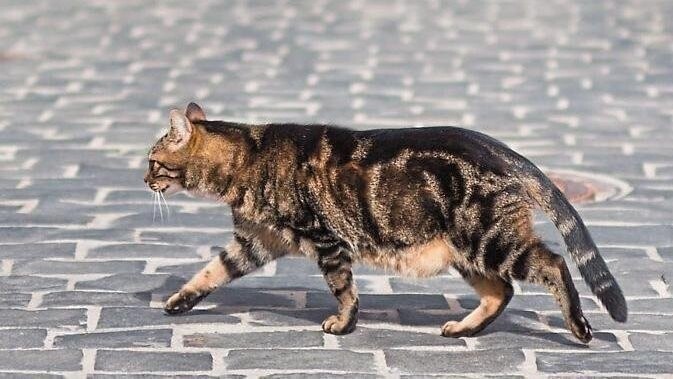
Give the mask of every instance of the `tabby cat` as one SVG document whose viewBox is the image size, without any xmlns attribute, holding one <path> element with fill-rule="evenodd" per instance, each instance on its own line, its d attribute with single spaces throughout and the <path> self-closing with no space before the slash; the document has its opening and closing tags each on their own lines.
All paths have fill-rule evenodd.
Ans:
<svg viewBox="0 0 673 379">
<path fill-rule="evenodd" d="M 542 208 L 561 232 L 569 252 L 589 287 L 616 321 L 626 322 L 627 308 L 621 290 L 605 264 L 580 217 L 561 192 L 536 166 L 498 141 L 480 133 L 456 127 L 435 127 L 358 131 L 323 125 L 275 124 L 255 125 L 207 120 L 202 108 L 192 102 L 185 111 L 170 111 L 170 131 L 151 148 L 145 180 L 152 190 L 167 194 L 182 190 L 216 199 L 231 206 L 235 231 L 227 247 L 166 302 L 165 311 L 170 315 L 188 311 L 213 290 L 290 253 L 314 258 L 338 304 L 338 313 L 325 319 L 321 327 L 326 333 L 345 334 L 354 330 L 358 317 L 358 298 L 351 267 L 358 261 L 411 276 L 429 277 L 454 267 L 481 297 L 477 308 L 460 321 L 447 321 L 441 328 L 442 335 L 454 337 L 471 336 L 485 328 L 505 309 L 513 294 L 512 279 L 542 284 L 554 295 L 561 308 L 567 326 L 578 339 L 586 343 L 592 339 L 592 329 L 582 313 L 579 297 L 564 259 L 550 250 L 533 231 L 532 210 L 536 205 Z"/>
</svg>

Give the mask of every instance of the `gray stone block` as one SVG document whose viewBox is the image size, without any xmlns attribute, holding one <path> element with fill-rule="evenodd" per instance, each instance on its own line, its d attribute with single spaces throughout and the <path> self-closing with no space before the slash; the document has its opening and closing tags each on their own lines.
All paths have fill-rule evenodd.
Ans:
<svg viewBox="0 0 673 379">
<path fill-rule="evenodd" d="M 64 289 L 67 282 L 65 279 L 45 277 L 35 276 L 29 276 L 8 276 L 0 277 L 0 292 L 12 293 L 21 292 L 46 291 L 51 291 Z"/>
<path fill-rule="evenodd" d="M 25 293 L 0 293 L 0 307 L 12 308 L 19 307 L 24 307 L 28 304 L 31 299 L 32 295 Z"/>
<path fill-rule="evenodd" d="M 78 350 L 60 350 L 0 350 L 0 369 L 5 371 L 12 370 L 41 371 L 74 371 L 81 370 L 81 366 L 82 352 Z"/>
<path fill-rule="evenodd" d="M 341 379 L 350 378 L 354 376 L 353 374 L 344 374 L 322 373 L 292 373 L 290 374 L 275 374 L 262 376 L 261 378 L 266 379 Z M 363 379 L 369 379 L 382 378 L 382 376 L 375 375 L 371 374 L 366 374 L 358 373 L 356 378 Z"/>
<path fill-rule="evenodd" d="M 443 373 L 447 374 L 474 373 L 484 374 L 486 373 L 499 374 L 516 372 L 525 359 L 521 351 L 514 349 L 498 350 L 460 351 L 417 351 L 389 350 L 385 351 L 386 362 L 388 366 L 405 374 Z"/>
<path fill-rule="evenodd" d="M 637 312 L 669 314 L 673 311 L 673 299 L 669 298 L 648 298 L 646 299 L 635 299 L 627 301 L 629 311 L 633 312 Z"/>
<path fill-rule="evenodd" d="M 371 349 L 396 348 L 426 346 L 465 346 L 465 342 L 460 339 L 442 337 L 439 332 L 439 328 L 435 334 L 404 331 L 400 330 L 376 329 L 362 327 L 358 327 L 353 333 L 342 336 L 337 336 L 340 346 L 347 349 Z"/>
<path fill-rule="evenodd" d="M 399 293 L 414 293 L 433 294 L 442 293 L 454 295 L 463 294 L 474 294 L 473 288 L 461 278 L 448 276 L 439 276 L 441 277 L 423 278 L 419 279 L 396 277 L 390 278 L 390 284 L 394 292 Z"/>
<path fill-rule="evenodd" d="M 663 331 L 671 330 L 671 324 L 670 315 L 642 314 L 636 314 L 630 313 L 628 317 L 627 323 L 625 324 L 630 331 L 642 330 Z M 611 319 L 609 315 L 605 313 L 598 314 L 596 313 L 589 313 L 584 315 L 595 330 L 612 329 L 620 329 L 625 326 Z M 566 328 L 561 315 L 556 313 L 548 315 L 549 324 L 555 327 Z"/>
<path fill-rule="evenodd" d="M 4 244 L 0 245 L 0 258 L 9 259 L 51 258 L 74 258 L 76 244 L 72 243 L 36 243 L 34 244 L 16 244 L 8 245 Z"/>
<path fill-rule="evenodd" d="M 231 239 L 231 234 L 229 230 L 223 229 L 222 233 L 207 233 L 193 232 L 177 234 L 175 233 L 155 231 L 141 231 L 140 236 L 140 241 L 150 243 L 173 243 L 177 244 L 197 246 L 222 244 Z M 184 257 L 189 259 L 190 255 L 186 253 Z"/>
<path fill-rule="evenodd" d="M 60 379 L 65 377 L 63 375 L 49 374 L 28 373 L 9 372 L 0 373 L 0 379 Z"/>
<path fill-rule="evenodd" d="M 86 326 L 86 309 L 57 309 L 35 310 L 0 309 L 0 326 L 7 327 L 65 327 L 67 326 L 74 327 Z"/>
<path fill-rule="evenodd" d="M 533 331 L 548 330 L 547 326 L 540 321 L 537 313 L 530 311 L 524 311 L 512 309 L 507 309 L 485 330 L 490 332 L 499 331 L 526 332 Z M 400 323 L 404 325 L 440 327 L 446 322 L 450 320 L 459 321 L 470 313 L 469 311 L 456 313 L 446 310 L 442 311 L 438 310 L 422 310 L 400 309 L 399 312 Z"/>
<path fill-rule="evenodd" d="M 70 230 L 66 229 L 56 230 L 47 234 L 46 240 L 82 240 L 105 241 L 111 241 L 120 242 L 133 240 L 133 229 L 120 229 L 116 228 L 96 229 L 87 227 L 86 229 L 78 229 Z"/>
<path fill-rule="evenodd" d="M 375 368 L 372 353 L 357 353 L 352 351 L 319 349 L 315 350 L 275 349 L 273 350 L 231 350 L 225 358 L 225 365 L 231 369 L 263 369 L 286 370 L 334 370 L 362 373 L 373 372 Z M 301 355 L 301 359 L 296 358 Z"/>
<path fill-rule="evenodd" d="M 243 379 L 246 377 L 243 375 L 226 375 L 220 376 L 198 375 L 175 375 L 147 374 L 91 374 L 87 376 L 87 379 L 117 379 L 121 378 L 126 379 L 165 379 L 169 378 L 174 379 L 209 379 L 213 378 L 228 379 Z"/>
<path fill-rule="evenodd" d="M 58 231 L 58 228 L 42 227 L 34 227 L 12 226 L 0 226 L 0 240 L 6 243 L 32 243 L 41 241 L 50 233 Z"/>
<path fill-rule="evenodd" d="M 110 332 L 72 334 L 59 335 L 54 338 L 53 346 L 61 348 L 154 348 L 170 347 L 172 332 L 170 329 L 152 329 L 148 330 L 138 330 Z"/>
<path fill-rule="evenodd" d="M 248 348 L 257 349 L 284 348 L 313 347 L 319 347 L 323 345 L 323 332 L 293 331 L 286 332 L 264 332 L 220 334 L 216 333 L 202 333 L 185 335 L 183 341 L 183 345 L 187 347 L 204 347 L 215 348 L 238 349 Z"/>
<path fill-rule="evenodd" d="M 673 351 L 673 332 L 669 332 L 661 334 L 639 333 L 629 333 L 629 340 L 636 351 Z"/>
<path fill-rule="evenodd" d="M 171 258 L 187 258 L 191 256 L 193 258 L 200 258 L 194 247 L 189 246 L 171 245 L 149 244 L 115 244 L 103 246 L 90 250 L 87 254 L 87 258 L 158 258 L 162 257 Z"/>
<path fill-rule="evenodd" d="M 164 274 L 115 274 L 99 279 L 87 281 L 79 281 L 75 286 L 76 290 L 84 289 L 88 290 L 90 289 L 129 292 L 133 293 L 142 292 L 154 292 L 167 293 L 173 291 L 178 290 L 181 284 L 178 279 Z"/>
<path fill-rule="evenodd" d="M 580 342 L 570 333 L 561 333 L 539 332 L 534 331 L 526 332 L 491 331 L 487 329 L 474 337 L 478 348 L 489 349 L 506 349 L 516 346 L 517 348 L 534 349 L 575 350 L 585 350 L 589 351 L 602 350 L 621 350 L 616 338 L 612 333 L 594 332 L 594 337 L 588 346 Z"/>
<path fill-rule="evenodd" d="M 591 373 L 602 372 L 632 374 L 673 374 L 673 352 L 643 351 L 633 351 L 629 352 L 607 353 L 566 353 L 562 354 L 548 353 L 536 353 L 538 371 L 546 373 L 554 372 L 575 373 Z"/>
<path fill-rule="evenodd" d="M 129 351 L 119 350 L 99 350 L 96 355 L 95 370 L 105 371 L 142 372 L 160 371 L 164 372 L 183 371 L 206 371 L 212 369 L 212 356 L 208 353 L 188 353 L 166 352 Z"/>
<path fill-rule="evenodd" d="M 149 308 L 132 308 L 122 307 L 120 308 L 102 308 L 100 318 L 98 324 L 98 328 L 122 328 L 144 326 L 156 326 L 176 324 L 183 324 L 220 323 L 231 324 L 240 322 L 238 318 L 225 314 L 219 313 L 215 311 L 193 310 L 181 315 L 175 316 L 169 316 L 163 313 L 163 309 Z"/>
<path fill-rule="evenodd" d="M 95 262 L 91 262 L 71 261 L 73 262 L 40 260 L 41 261 L 32 261 L 23 263 L 17 262 L 13 269 L 13 273 L 18 274 L 91 274 L 114 273 L 138 273 L 142 272 L 145 266 L 145 262 L 137 261 L 117 261 Z"/>
<path fill-rule="evenodd" d="M 303 293 L 249 288 L 233 288 L 225 287 L 213 293 L 203 300 L 203 304 L 213 304 L 219 307 L 271 307 L 294 308 L 298 306 L 298 300 L 303 297 Z"/>
<path fill-rule="evenodd" d="M 71 306 L 75 305 L 80 306 L 94 305 L 103 306 L 148 306 L 151 299 L 151 293 L 131 293 L 109 292 L 85 291 L 65 291 L 61 292 L 52 292 L 43 295 L 40 307 L 56 307 Z"/>
<path fill-rule="evenodd" d="M 0 331 L 0 348 L 5 349 L 9 349 L 42 348 L 48 331 L 44 329 L 5 329 Z"/>
<path fill-rule="evenodd" d="M 373 294 L 364 294 L 359 296 L 361 309 L 448 309 L 448 304 L 446 300 L 443 296 L 435 294 L 393 294 L 389 295 Z M 307 307 L 310 308 L 336 306 L 336 300 L 330 293 L 323 293 L 309 292 L 307 295 Z"/>
</svg>

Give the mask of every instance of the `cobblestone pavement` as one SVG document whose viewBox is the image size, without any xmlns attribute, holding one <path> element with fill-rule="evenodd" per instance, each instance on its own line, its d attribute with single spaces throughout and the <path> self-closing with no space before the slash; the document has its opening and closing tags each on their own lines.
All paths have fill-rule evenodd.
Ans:
<svg viewBox="0 0 673 379">
<path fill-rule="evenodd" d="M 463 377 L 613 375 L 669 377 L 673 372 L 673 213 L 673 2 L 667 1 L 386 1 L 201 1 L 191 6 L 182 1 L 94 1 L 0 0 L 0 377 L 106 377 L 130 372 L 142 377 L 166 375 L 288 378 L 300 373 L 310 377 L 454 375 Z M 484 131 L 503 140 L 547 169 L 582 171 L 596 178 L 604 174 L 631 186 L 626 196 L 578 208 L 627 295 L 631 312 L 628 324 L 613 323 L 578 279 L 587 315 L 598 333 L 589 347 L 579 346 L 562 325 L 560 313 L 549 295 L 538 287 L 519 286 L 513 303 L 495 325 L 475 338 L 446 339 L 439 336 L 439 326 L 449 318 L 458 318 L 477 304 L 471 290 L 453 273 L 429 280 L 406 280 L 362 268 L 356 273 L 364 310 L 358 331 L 342 338 L 321 333 L 319 323 L 336 305 L 312 262 L 285 258 L 209 297 L 199 309 L 181 317 L 168 318 L 160 309 L 162 300 L 176 289 L 226 242 L 232 228 L 227 208 L 179 195 L 169 199 L 170 219 L 153 221 L 151 196 L 142 183 L 146 150 L 167 123 L 168 109 L 199 101 L 213 119 L 256 121 L 321 121 L 367 128 L 411 125 L 458 124 Z M 560 239 L 541 218 L 540 229 L 561 250 Z"/>
</svg>

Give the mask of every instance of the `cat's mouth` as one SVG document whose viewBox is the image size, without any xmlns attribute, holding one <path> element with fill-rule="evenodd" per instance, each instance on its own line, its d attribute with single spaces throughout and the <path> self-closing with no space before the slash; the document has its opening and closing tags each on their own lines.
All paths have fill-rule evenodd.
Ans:
<svg viewBox="0 0 673 379">
<path fill-rule="evenodd" d="M 156 193 L 160 193 L 167 196 L 182 191 L 182 186 L 176 183 L 172 183 L 152 182 L 153 183 L 148 183 L 149 187 L 152 191 Z"/>
<path fill-rule="evenodd" d="M 165 184 L 166 185 L 161 185 L 157 183 L 150 183 L 149 186 L 152 191 L 157 192 L 165 192 L 170 186 L 171 185 Z"/>
</svg>

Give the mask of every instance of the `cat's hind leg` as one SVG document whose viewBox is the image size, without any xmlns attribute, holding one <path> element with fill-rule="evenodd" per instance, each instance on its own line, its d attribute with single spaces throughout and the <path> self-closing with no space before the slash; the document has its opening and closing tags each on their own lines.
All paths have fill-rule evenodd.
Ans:
<svg viewBox="0 0 673 379">
<path fill-rule="evenodd" d="M 515 264 L 512 270 L 511 276 L 516 279 L 524 279 L 530 282 L 545 286 L 554 296 L 562 311 L 566 325 L 581 342 L 588 343 L 592 338 L 592 328 L 584 316 L 581 307 L 580 299 L 567 266 L 563 257 L 553 252 L 541 241 L 536 241 L 518 259 L 519 264 Z"/>
<path fill-rule="evenodd" d="M 247 274 L 263 266 L 267 263 L 275 259 L 284 252 L 280 249 L 281 245 L 270 243 L 268 239 L 259 234 L 247 234 L 237 231 L 232 241 L 228 243 L 225 249 L 190 280 L 176 293 L 167 300 L 164 309 L 166 313 L 171 315 L 183 313 L 191 309 L 209 294 L 219 287 Z"/>
<path fill-rule="evenodd" d="M 470 275 L 464 274 L 466 280 L 474 289 L 480 297 L 480 305 L 460 321 L 449 321 L 444 324 L 442 328 L 442 336 L 455 337 L 471 336 L 481 331 L 499 316 L 506 307 L 511 299 L 513 294 L 513 288 L 510 283 L 498 277 L 489 277 L 477 275 Z"/>
</svg>

